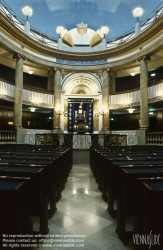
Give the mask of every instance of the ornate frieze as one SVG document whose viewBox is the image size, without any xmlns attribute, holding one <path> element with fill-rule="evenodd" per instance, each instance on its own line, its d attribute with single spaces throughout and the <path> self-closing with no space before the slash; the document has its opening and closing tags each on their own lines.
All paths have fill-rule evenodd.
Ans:
<svg viewBox="0 0 163 250">
<path fill-rule="evenodd" d="M 82 78 L 78 78 L 71 81 L 67 84 L 65 90 L 65 94 L 72 94 L 74 89 L 74 88 L 78 86 L 80 89 L 80 86 L 82 90 L 85 85 L 86 89 L 85 87 L 86 95 L 88 91 L 89 93 L 87 94 L 98 94 L 97 89 L 94 83 L 90 80 L 85 78 L 86 77 L 80 77 Z"/>
<path fill-rule="evenodd" d="M 27 100 L 23 100 L 23 104 L 30 106 L 34 106 L 46 108 L 53 108 L 54 107 L 53 104 L 41 103 L 37 103 Z M 0 94 L 0 99 L 7 100 L 8 101 L 15 102 L 15 98 L 10 96 Z"/>
<path fill-rule="evenodd" d="M 110 109 L 124 108 L 135 106 L 139 106 L 140 104 L 140 103 L 138 100 L 137 102 L 133 102 L 129 104 L 111 104 L 109 105 Z M 23 104 L 28 105 L 40 107 L 49 108 L 53 108 L 53 104 L 39 103 L 35 103 L 31 101 L 25 100 L 23 100 Z M 13 102 L 15 101 L 15 98 L 13 97 L 1 94 L 0 95 L 0 99 L 1 99 Z M 148 99 L 148 103 L 152 103 L 157 102 L 163 100 L 163 96 L 158 96 L 150 99 Z M 81 98 L 69 98 L 68 101 L 71 100 L 73 100 L 77 102 L 80 102 Z M 82 97 L 82 101 L 84 102 L 84 100 Z M 89 100 L 93 100 L 92 98 Z"/>
<path fill-rule="evenodd" d="M 138 106 L 140 105 L 140 101 L 136 101 L 138 102 L 134 102 L 127 104 L 111 104 L 109 105 L 110 109 L 124 108 L 127 107 L 125 108 L 129 107 Z M 148 103 L 152 103 L 157 102 L 163 100 L 163 96 L 159 96 L 152 98 L 148 99 Z"/>
</svg>

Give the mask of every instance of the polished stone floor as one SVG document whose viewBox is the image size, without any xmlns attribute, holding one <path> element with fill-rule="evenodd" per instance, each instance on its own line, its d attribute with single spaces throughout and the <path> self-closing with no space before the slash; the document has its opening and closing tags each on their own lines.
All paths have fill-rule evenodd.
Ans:
<svg viewBox="0 0 163 250">
<path fill-rule="evenodd" d="M 65 187 L 65 189 L 62 193 L 62 198 L 57 204 L 57 211 L 53 217 L 49 221 L 49 233 L 52 238 L 51 243 L 61 245 L 53 245 L 54 250 L 64 249 L 73 250 L 79 249 L 96 250 L 133 250 L 133 245 L 125 246 L 120 240 L 115 232 L 116 224 L 116 220 L 112 219 L 109 215 L 107 211 L 107 204 L 102 200 L 100 191 L 98 190 L 97 185 L 90 169 L 89 164 L 74 164 Z M 38 249 L 43 250 L 50 249 L 51 247 L 45 244 Z M 60 240 L 60 242 L 54 242 L 54 240 Z M 71 244 L 75 244 L 75 246 Z"/>
</svg>

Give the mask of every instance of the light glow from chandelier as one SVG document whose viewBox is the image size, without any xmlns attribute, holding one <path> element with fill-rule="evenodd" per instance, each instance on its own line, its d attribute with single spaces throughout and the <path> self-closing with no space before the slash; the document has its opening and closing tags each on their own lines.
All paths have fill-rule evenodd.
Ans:
<svg viewBox="0 0 163 250">
<path fill-rule="evenodd" d="M 59 34 L 60 34 L 65 30 L 63 26 L 58 26 L 56 30 L 56 33 Z"/>
<path fill-rule="evenodd" d="M 141 17 L 143 13 L 143 9 L 139 7 L 135 8 L 133 11 L 133 15 L 135 19 L 136 17 L 138 21 L 140 16 Z"/>
<path fill-rule="evenodd" d="M 134 113 L 132 112 L 136 109 L 130 108 L 128 110 L 129 113 Z"/>
<path fill-rule="evenodd" d="M 110 29 L 106 26 L 103 26 L 100 30 L 103 35 L 108 34 L 109 30 Z"/>
<path fill-rule="evenodd" d="M 33 15 L 33 11 L 31 7 L 27 6 L 26 5 L 23 9 L 22 7 L 22 11 L 25 16 L 27 16 L 27 20 L 28 18 L 29 17 Z"/>
</svg>

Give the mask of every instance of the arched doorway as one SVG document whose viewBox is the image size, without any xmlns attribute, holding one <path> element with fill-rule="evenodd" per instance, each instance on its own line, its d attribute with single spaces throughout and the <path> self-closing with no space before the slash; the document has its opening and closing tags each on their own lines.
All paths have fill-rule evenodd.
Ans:
<svg viewBox="0 0 163 250">
<path fill-rule="evenodd" d="M 63 123 L 64 125 L 64 131 L 71 132 L 78 132 L 78 127 L 85 132 L 89 132 L 91 133 L 99 130 L 101 122 L 99 118 L 94 118 L 94 114 L 98 113 L 99 107 L 102 103 L 101 84 L 101 78 L 94 74 L 82 73 L 76 73 L 74 74 L 70 74 L 64 77 L 62 84 L 62 91 L 61 95 L 62 105 L 64 106 L 64 110 L 67 110 L 67 117 L 64 117 Z M 77 109 L 82 102 L 82 110 L 83 118 L 80 123 L 76 122 L 79 114 Z"/>
</svg>

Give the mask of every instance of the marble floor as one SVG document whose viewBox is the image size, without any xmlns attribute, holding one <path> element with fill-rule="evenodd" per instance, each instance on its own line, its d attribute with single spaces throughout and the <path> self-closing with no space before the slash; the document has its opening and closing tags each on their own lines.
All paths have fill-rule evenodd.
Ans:
<svg viewBox="0 0 163 250">
<path fill-rule="evenodd" d="M 78 249 L 91 250 L 132 250 L 133 248 L 132 244 L 125 247 L 120 240 L 115 232 L 116 224 L 116 220 L 112 219 L 109 215 L 107 211 L 107 203 L 104 202 L 101 197 L 101 193 L 98 189 L 95 181 L 89 166 L 89 164 L 74 164 L 70 174 L 64 190 L 62 193 L 62 198 L 57 204 L 57 211 L 53 217 L 49 221 L 49 237 L 47 241 L 49 244 L 49 239 L 51 239 L 51 243 L 53 243 L 53 250 L 61 249 L 74 250 Z M 43 243 L 42 247 L 38 249 L 43 250 L 49 249 L 51 245 L 47 245 Z"/>
</svg>

